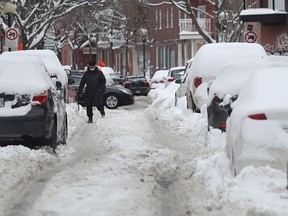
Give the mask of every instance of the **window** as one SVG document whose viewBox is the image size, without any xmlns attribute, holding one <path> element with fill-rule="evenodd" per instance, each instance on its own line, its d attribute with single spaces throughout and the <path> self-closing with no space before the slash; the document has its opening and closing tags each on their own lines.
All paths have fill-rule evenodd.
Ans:
<svg viewBox="0 0 288 216">
<path fill-rule="evenodd" d="M 173 7 L 172 6 L 170 12 L 171 12 L 170 16 L 171 20 L 171 28 L 173 28 Z"/>
<path fill-rule="evenodd" d="M 159 29 L 162 29 L 162 16 L 161 9 L 159 9 Z"/>
<path fill-rule="evenodd" d="M 166 8 L 166 28 L 169 28 L 169 8 Z"/>
<path fill-rule="evenodd" d="M 201 18 L 205 19 L 206 17 L 205 10 L 206 12 L 206 6 L 204 5 L 200 5 L 196 8 L 198 8 L 197 13 L 197 18 Z"/>
<path fill-rule="evenodd" d="M 285 8 L 285 1 L 283 0 L 273 0 L 269 0 L 269 8 L 273 9 L 273 1 L 274 1 L 274 4 L 275 10 L 283 10 L 284 12 Z"/>
<path fill-rule="evenodd" d="M 158 29 L 158 10 L 156 10 L 155 13 L 155 29 Z"/>
</svg>

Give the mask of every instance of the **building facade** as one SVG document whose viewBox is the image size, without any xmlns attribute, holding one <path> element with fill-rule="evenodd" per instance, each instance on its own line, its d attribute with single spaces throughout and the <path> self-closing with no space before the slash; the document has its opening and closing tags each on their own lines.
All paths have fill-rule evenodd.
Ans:
<svg viewBox="0 0 288 216">
<path fill-rule="evenodd" d="M 244 8 L 240 15 L 241 20 L 246 23 L 246 32 L 243 39 L 247 42 L 256 42 L 261 44 L 265 49 L 269 53 L 275 55 L 288 55 L 288 27 L 287 23 L 288 1 L 286 0 L 247 0 L 243 0 Z M 252 40 L 253 36 L 254 36 L 254 40 Z"/>
<path fill-rule="evenodd" d="M 177 66 L 185 66 L 187 61 L 195 55 L 198 50 L 205 42 L 202 36 L 198 32 L 192 23 L 192 19 L 174 5 L 170 4 L 158 4 L 162 2 L 162 0 L 153 0 L 152 2 L 159 5 L 150 8 L 149 30 L 150 48 L 150 59 L 151 76 L 158 70 L 167 69 Z M 212 4 L 200 0 L 198 1 L 191 1 L 191 5 L 201 10 L 194 11 L 196 15 L 199 25 L 212 37 L 214 37 L 213 33 L 214 31 L 214 20 L 207 16 L 206 12 L 212 14 L 213 8 Z"/>
</svg>

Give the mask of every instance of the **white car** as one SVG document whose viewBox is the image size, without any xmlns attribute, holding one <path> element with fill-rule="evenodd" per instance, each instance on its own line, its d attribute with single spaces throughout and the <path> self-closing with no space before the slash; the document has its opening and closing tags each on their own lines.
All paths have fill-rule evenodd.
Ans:
<svg viewBox="0 0 288 216">
<path fill-rule="evenodd" d="M 166 87 L 172 82 L 179 78 L 180 78 L 181 74 L 182 76 L 185 70 L 185 66 L 177 66 L 179 67 L 174 67 L 170 68 L 167 76 L 167 79 L 164 80 L 165 87 Z"/>
<path fill-rule="evenodd" d="M 263 57 L 267 55 L 264 49 L 260 44 L 238 43 L 215 43 L 211 44 L 206 44 L 201 47 L 198 51 L 193 59 L 192 67 L 188 71 L 187 80 L 186 78 L 187 86 L 186 98 L 187 102 L 187 107 L 195 112 L 199 112 L 203 104 L 204 99 L 195 97 L 195 93 L 198 86 L 205 82 L 207 82 L 215 79 L 220 72 L 221 67 L 223 63 L 229 61 L 229 59 L 243 57 L 249 58 L 254 57 Z"/>
<path fill-rule="evenodd" d="M 51 77 L 54 81 L 58 80 L 57 81 L 61 82 L 62 86 L 61 90 L 58 91 L 60 91 L 63 98 L 64 98 L 65 102 L 69 102 L 68 95 L 68 77 L 66 72 L 60 62 L 56 54 L 51 50 L 20 50 L 22 51 L 5 52 L 0 55 L 2 55 L 9 56 L 13 58 L 13 55 L 20 56 L 31 56 L 36 58 L 40 58 L 43 61 L 46 68 Z"/>
<path fill-rule="evenodd" d="M 179 83 L 179 87 L 178 88 L 175 92 L 175 106 L 177 106 L 178 100 L 180 98 L 186 95 L 186 89 L 187 89 L 186 85 L 186 81 L 188 73 L 188 71 L 191 67 L 192 66 L 193 58 L 192 58 L 188 60 L 186 64 L 184 72 L 180 72 L 181 76 L 179 79 L 175 80 L 175 83 Z"/>
<path fill-rule="evenodd" d="M 288 67 L 271 68 L 261 69 L 250 76 L 248 81 L 242 88 L 236 101 L 232 105 L 233 109 L 231 115 L 227 120 L 226 145 L 227 154 L 231 161 L 231 167 L 236 175 L 244 168 L 251 165 L 256 167 L 270 165 L 268 166 L 287 172 L 288 138 L 288 96 L 287 98 L 288 87 L 287 83 L 288 77 Z"/>
<path fill-rule="evenodd" d="M 224 99 L 228 96 L 229 98 L 228 102 L 231 100 L 236 100 L 239 93 L 242 87 L 247 81 L 252 74 L 256 71 L 261 68 L 282 67 L 288 67 L 288 57 L 286 60 L 286 64 L 284 61 L 280 61 L 272 60 L 268 57 L 262 58 L 257 57 L 246 59 L 248 58 L 236 58 L 224 64 L 221 71 L 209 87 L 208 92 L 208 97 L 206 101 L 207 109 L 208 125 L 214 128 L 217 128 L 223 131 L 227 130 L 226 129 L 226 120 L 229 115 L 231 108 Z M 198 87 L 196 92 L 198 91 Z"/>
<path fill-rule="evenodd" d="M 164 87 L 164 80 L 166 80 L 167 79 L 169 70 L 157 70 L 152 77 L 150 81 L 151 83 L 150 88 L 152 89 Z"/>
</svg>

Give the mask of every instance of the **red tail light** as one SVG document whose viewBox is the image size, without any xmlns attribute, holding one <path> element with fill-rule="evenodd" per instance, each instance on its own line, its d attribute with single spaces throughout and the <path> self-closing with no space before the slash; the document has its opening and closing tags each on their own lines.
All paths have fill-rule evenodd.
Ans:
<svg viewBox="0 0 288 216">
<path fill-rule="evenodd" d="M 216 102 L 222 102 L 222 101 L 218 96 L 214 96 L 213 101 Z"/>
<path fill-rule="evenodd" d="M 159 83 L 164 83 L 164 81 L 162 80 L 160 80 Z"/>
<path fill-rule="evenodd" d="M 255 120 L 267 120 L 267 118 L 265 114 L 261 113 L 262 114 L 257 114 L 249 115 L 248 117 Z"/>
<path fill-rule="evenodd" d="M 36 106 L 38 105 L 45 104 L 48 100 L 48 93 L 46 90 L 44 93 L 37 95 L 34 96 L 32 100 L 32 106 Z"/>
<path fill-rule="evenodd" d="M 168 80 L 168 82 L 173 82 L 174 80 L 174 78 L 173 77 L 169 77 Z"/>
<path fill-rule="evenodd" d="M 197 77 L 195 78 L 194 79 L 194 85 L 196 88 L 200 85 L 202 84 L 202 77 Z"/>
<path fill-rule="evenodd" d="M 226 129 L 226 122 L 221 122 L 219 126 L 219 129 L 223 131 L 227 130 Z"/>
</svg>

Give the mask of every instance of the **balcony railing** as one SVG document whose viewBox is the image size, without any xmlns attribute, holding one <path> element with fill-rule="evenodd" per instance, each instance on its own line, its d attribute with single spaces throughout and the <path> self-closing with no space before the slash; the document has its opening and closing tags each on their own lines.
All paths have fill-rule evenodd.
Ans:
<svg viewBox="0 0 288 216">
<path fill-rule="evenodd" d="M 243 0 L 244 6 L 244 10 L 241 11 L 240 15 L 240 19 L 245 22 L 259 22 L 263 24 L 264 25 L 287 25 L 287 13 L 285 10 L 285 0 L 261 0 L 257 1 L 253 0 Z"/>
<path fill-rule="evenodd" d="M 279 11 L 285 11 L 285 0 L 259 0 L 258 2 L 254 0 L 243 0 L 245 10 L 248 9 L 265 8 L 274 10 Z"/>
<path fill-rule="evenodd" d="M 180 19 L 179 23 L 180 31 L 181 32 L 185 31 L 192 32 L 196 32 L 197 30 L 193 24 L 191 19 Z M 197 18 L 198 23 L 200 27 L 208 32 L 211 32 L 211 19 Z"/>
</svg>

